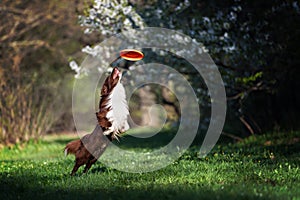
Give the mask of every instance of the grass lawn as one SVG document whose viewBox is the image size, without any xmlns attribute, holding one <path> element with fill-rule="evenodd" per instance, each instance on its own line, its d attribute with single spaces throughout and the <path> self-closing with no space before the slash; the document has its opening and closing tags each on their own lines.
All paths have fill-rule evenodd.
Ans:
<svg viewBox="0 0 300 200">
<path fill-rule="evenodd" d="M 0 149 L 0 199 L 85 199 L 171 199 L 300 199 L 300 132 L 291 132 L 289 133 L 277 133 L 251 137 L 241 142 L 233 144 L 218 144 L 206 158 L 198 158 L 197 153 L 201 146 L 195 144 L 179 159 L 167 167 L 157 171 L 146 173 L 129 173 L 118 171 L 98 162 L 92 167 L 88 174 L 82 175 L 82 169 L 73 177 L 69 176 L 73 166 L 74 156 L 64 157 L 63 150 L 65 144 L 76 136 L 59 135 L 49 136 L 37 143 L 31 143 L 21 146 Z M 163 145 L 171 134 L 169 130 L 151 140 L 143 139 L 136 140 L 126 135 L 121 141 L 122 147 L 136 151 L 145 151 Z M 120 157 L 120 161 L 127 158 Z"/>
</svg>

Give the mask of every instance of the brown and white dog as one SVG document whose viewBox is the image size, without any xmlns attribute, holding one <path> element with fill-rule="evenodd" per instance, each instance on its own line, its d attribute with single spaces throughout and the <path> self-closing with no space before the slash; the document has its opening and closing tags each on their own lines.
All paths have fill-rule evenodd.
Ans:
<svg viewBox="0 0 300 200">
<path fill-rule="evenodd" d="M 103 85 L 101 92 L 101 99 L 99 105 L 99 112 L 96 113 L 99 125 L 103 128 L 104 134 L 108 136 L 112 139 L 117 138 L 118 134 L 122 133 L 129 129 L 129 126 L 127 122 L 127 118 L 129 114 L 125 90 L 123 86 L 120 82 L 122 75 L 120 71 L 116 67 L 112 70 L 111 76 L 107 77 Z"/>
<path fill-rule="evenodd" d="M 96 114 L 98 122 L 94 131 L 90 134 L 86 135 L 80 139 L 71 142 L 66 145 L 65 150 L 65 155 L 71 154 L 75 154 L 75 164 L 73 169 L 70 175 L 74 175 L 80 166 L 85 165 L 84 173 L 86 173 L 102 154 L 110 142 L 111 141 L 118 138 L 119 135 L 129 129 L 129 126 L 127 122 L 127 118 L 129 114 L 126 98 L 125 90 L 123 86 L 120 82 L 122 75 L 118 68 L 116 66 L 112 72 L 110 76 L 107 77 L 102 87 L 101 92 L 101 98 L 99 104 L 99 110 Z"/>
</svg>

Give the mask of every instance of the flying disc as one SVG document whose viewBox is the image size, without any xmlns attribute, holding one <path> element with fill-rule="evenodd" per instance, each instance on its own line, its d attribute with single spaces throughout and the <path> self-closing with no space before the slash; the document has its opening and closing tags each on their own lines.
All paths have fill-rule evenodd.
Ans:
<svg viewBox="0 0 300 200">
<path fill-rule="evenodd" d="M 142 52 L 134 49 L 125 49 L 121 51 L 120 52 L 120 57 L 127 60 L 132 61 L 137 61 L 143 59 L 144 55 Z"/>
</svg>

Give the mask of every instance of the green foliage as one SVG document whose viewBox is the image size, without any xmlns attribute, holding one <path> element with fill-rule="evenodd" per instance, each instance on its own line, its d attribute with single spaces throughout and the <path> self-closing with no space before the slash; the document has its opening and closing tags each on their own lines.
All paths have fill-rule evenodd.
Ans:
<svg viewBox="0 0 300 200">
<path fill-rule="evenodd" d="M 25 146 L 16 146 L 12 148 L 5 148 L 0 151 L 0 199 L 14 199 L 18 198 L 35 199 L 82 199 L 86 198 L 119 199 L 296 199 L 300 198 L 299 188 L 300 178 L 299 158 L 298 153 L 300 148 L 299 144 L 300 132 L 291 132 L 289 133 L 280 133 L 272 134 L 256 137 L 250 137 L 240 143 L 216 146 L 206 158 L 202 159 L 197 158 L 198 146 L 193 146 L 177 161 L 165 168 L 154 172 L 139 174 L 121 172 L 104 166 L 98 161 L 87 174 L 82 176 L 82 170 L 74 177 L 70 177 L 69 174 L 73 166 L 74 157 L 70 156 L 65 158 L 62 151 L 65 144 L 71 140 L 71 136 L 53 136 L 37 143 L 30 143 Z M 127 141 L 127 148 L 144 151 L 154 146 L 136 147 L 134 142 Z M 160 141 L 158 137 L 156 146 L 160 146 Z"/>
<path fill-rule="evenodd" d="M 244 85 L 250 84 L 256 81 L 260 78 L 262 78 L 263 74 L 263 72 L 258 72 L 253 75 L 246 77 L 237 78 L 236 82 L 237 81 L 239 83 L 246 84 Z"/>
</svg>

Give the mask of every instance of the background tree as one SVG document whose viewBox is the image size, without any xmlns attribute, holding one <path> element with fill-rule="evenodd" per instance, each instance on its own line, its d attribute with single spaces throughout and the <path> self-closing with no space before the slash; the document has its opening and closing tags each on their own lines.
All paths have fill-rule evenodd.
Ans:
<svg viewBox="0 0 300 200">
<path fill-rule="evenodd" d="M 74 126 L 71 111 L 72 71 L 66 67 L 69 59 L 73 56 L 80 58 L 81 53 L 77 50 L 84 44 L 92 43 L 99 36 L 93 35 L 87 37 L 82 33 L 82 29 L 78 26 L 76 12 L 84 6 L 77 1 L 21 1 L 9 1 L 3 0 L 0 5 L 0 91 L 1 95 L 0 104 L 0 142 L 5 144 L 26 141 L 32 138 L 37 139 L 42 135 L 50 131 L 65 130 L 72 130 Z"/>
<path fill-rule="evenodd" d="M 82 17 L 82 25 L 88 26 L 88 30 L 99 30 L 106 34 L 114 34 L 126 29 L 148 26 L 156 26 L 179 30 L 204 44 L 220 70 L 226 86 L 229 110 L 226 127 L 228 131 L 250 134 L 281 128 L 294 129 L 299 129 L 299 117 L 294 108 L 299 108 L 299 96 L 297 92 L 299 82 L 296 76 L 299 72 L 299 51 L 297 47 L 299 43 L 300 10 L 298 1 L 254 1 L 248 2 L 236 0 L 218 1 L 183 1 L 179 0 L 159 1 L 115 1 L 109 2 L 96 0 L 93 7 L 87 11 L 87 16 Z M 207 117 L 209 117 L 209 101 L 205 85 L 200 81 L 201 77 L 195 75 L 195 71 L 185 71 L 187 63 L 181 60 L 172 59 L 171 64 L 175 69 L 188 76 L 198 94 L 201 104 L 204 108 Z M 150 59 L 155 59 L 160 62 L 170 64 L 170 60 L 166 55 L 159 58 L 155 55 Z M 120 20 L 112 22 L 110 16 Z M 107 9 L 111 9 L 110 13 L 102 12 Z"/>
<path fill-rule="evenodd" d="M 138 10 L 148 26 L 158 26 L 177 29 L 194 38 L 205 45 L 215 62 L 220 68 L 226 87 L 228 98 L 229 112 L 227 128 L 234 131 L 239 131 L 245 127 L 249 133 L 254 133 L 271 130 L 275 127 L 288 128 L 298 128 L 299 116 L 292 110 L 299 107 L 298 101 L 299 97 L 296 92 L 299 82 L 295 76 L 300 69 L 296 67 L 299 62 L 299 51 L 296 47 L 299 43 L 299 1 L 249 1 L 165 1 L 161 4 L 153 1 L 150 6 L 140 6 L 136 3 Z M 196 84 L 198 78 L 191 76 L 192 81 Z M 239 122 L 234 119 L 239 119 Z"/>
</svg>

